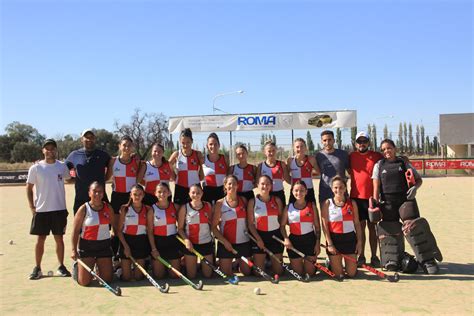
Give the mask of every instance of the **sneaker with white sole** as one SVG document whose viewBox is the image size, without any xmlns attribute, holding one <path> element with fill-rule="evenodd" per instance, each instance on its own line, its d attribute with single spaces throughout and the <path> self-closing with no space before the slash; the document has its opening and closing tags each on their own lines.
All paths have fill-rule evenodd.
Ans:
<svg viewBox="0 0 474 316">
<path fill-rule="evenodd" d="M 59 266 L 57 271 L 56 272 L 57 275 L 59 276 L 66 277 L 70 277 L 71 275 L 71 274 L 64 265 L 60 265 L 62 266 Z"/>
<path fill-rule="evenodd" d="M 42 276 L 42 272 L 40 267 L 35 266 L 32 272 L 29 277 L 30 280 L 36 280 L 41 278 Z"/>
</svg>

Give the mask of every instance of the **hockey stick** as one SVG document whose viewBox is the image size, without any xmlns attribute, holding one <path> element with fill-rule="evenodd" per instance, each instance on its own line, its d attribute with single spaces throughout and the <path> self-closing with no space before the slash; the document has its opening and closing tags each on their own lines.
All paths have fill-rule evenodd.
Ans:
<svg viewBox="0 0 474 316">
<path fill-rule="evenodd" d="M 195 289 L 198 290 L 202 290 L 203 286 L 203 284 L 201 280 L 196 284 L 194 283 L 190 280 L 184 275 L 179 271 L 173 267 L 173 266 L 160 256 L 157 256 L 155 259 L 159 260 L 164 266 L 171 270 L 180 278 L 186 283 L 191 286 Z"/>
<path fill-rule="evenodd" d="M 122 292 L 121 293 L 121 288 L 118 286 L 114 289 L 97 274 L 82 261 L 81 259 L 77 258 L 77 262 L 82 266 L 98 281 L 100 285 L 104 286 L 106 289 L 110 291 L 117 296 L 121 296 Z"/>
<path fill-rule="evenodd" d="M 243 256 L 241 256 L 238 253 L 233 247 L 231 251 L 234 255 L 236 255 L 240 256 L 240 259 L 244 261 L 250 268 L 255 268 L 255 269 L 257 272 L 259 274 L 265 279 L 269 281 L 274 284 L 278 284 L 279 283 L 279 279 L 278 275 L 275 275 L 275 278 L 274 278 L 269 275 L 259 267 L 255 265 L 254 264 L 252 261 Z M 224 243 L 220 240 L 218 238 L 218 241 L 222 243 L 224 246 Z"/>
<path fill-rule="evenodd" d="M 282 265 L 282 267 L 298 280 L 304 282 L 308 282 L 310 278 L 308 274 L 306 274 L 304 278 L 295 271 L 288 265 L 282 260 L 275 256 L 275 254 L 265 247 L 263 247 L 263 251 L 265 252 L 271 257 Z M 248 237 L 255 243 L 257 243 L 256 239 L 248 232 L 245 232 Z"/>
<path fill-rule="evenodd" d="M 220 267 L 216 267 L 208 260 L 201 254 L 196 250 L 193 247 L 193 253 L 203 262 L 207 265 L 217 274 L 223 278 L 227 280 L 226 281 L 230 283 L 230 284 L 237 285 L 239 281 L 238 277 L 236 276 L 229 277 L 218 268 Z M 185 245 L 185 241 L 178 235 L 176 235 L 176 238 L 184 245 Z"/>
<path fill-rule="evenodd" d="M 333 278 L 337 276 L 330 270 L 317 262 L 317 260 L 315 260 L 307 256 L 298 250 L 294 248 L 291 248 L 291 250 L 297 254 L 305 260 L 307 260 L 311 262 L 315 267 L 324 272 L 328 275 Z M 273 235 L 272 238 L 283 244 L 284 244 L 284 241 Z"/>
<path fill-rule="evenodd" d="M 158 289 L 159 289 L 160 292 L 164 293 L 168 293 L 169 289 L 169 285 L 167 282 L 163 287 L 159 285 L 145 269 L 140 265 L 139 265 L 133 257 L 130 257 L 130 258 L 133 263 L 146 277 L 152 285 Z"/>
<path fill-rule="evenodd" d="M 399 275 L 396 271 L 393 275 L 388 275 L 372 267 L 365 264 L 360 265 L 365 269 L 375 274 L 381 278 L 386 279 L 390 282 L 398 282 L 399 280 Z M 357 264 L 357 260 L 351 256 L 339 253 L 336 255 L 340 255 L 346 259 L 351 261 Z M 326 245 L 321 244 L 321 248 L 322 247 L 327 249 Z"/>
</svg>

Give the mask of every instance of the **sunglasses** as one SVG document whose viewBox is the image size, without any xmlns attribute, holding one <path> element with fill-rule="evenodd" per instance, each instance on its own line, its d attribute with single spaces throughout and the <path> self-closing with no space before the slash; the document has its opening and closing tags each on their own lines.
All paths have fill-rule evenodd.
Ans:
<svg viewBox="0 0 474 316">
<path fill-rule="evenodd" d="M 365 139 L 360 139 L 356 140 L 356 143 L 359 144 L 365 144 L 369 143 L 369 140 Z"/>
</svg>

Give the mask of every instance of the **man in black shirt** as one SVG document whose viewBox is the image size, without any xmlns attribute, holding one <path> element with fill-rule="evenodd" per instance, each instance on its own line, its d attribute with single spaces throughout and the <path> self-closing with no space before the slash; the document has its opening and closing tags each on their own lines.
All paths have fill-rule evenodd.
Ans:
<svg viewBox="0 0 474 316">
<path fill-rule="evenodd" d="M 108 165 L 111 158 L 109 154 L 95 147 L 96 143 L 96 137 L 92 129 L 85 129 L 81 135 L 81 141 L 84 147 L 70 153 L 66 160 L 66 164 L 72 172 L 71 172 L 75 181 L 75 197 L 73 209 L 75 214 L 81 205 L 89 201 L 88 190 L 89 186 L 92 182 L 97 181 L 105 186 L 105 182 L 112 176 L 112 170 L 109 170 Z M 107 200 L 107 196 L 105 195 L 105 199 Z"/>
</svg>

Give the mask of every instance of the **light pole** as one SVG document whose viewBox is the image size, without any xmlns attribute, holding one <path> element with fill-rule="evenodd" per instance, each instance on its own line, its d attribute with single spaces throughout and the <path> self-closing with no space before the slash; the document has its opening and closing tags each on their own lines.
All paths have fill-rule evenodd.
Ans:
<svg viewBox="0 0 474 316">
<path fill-rule="evenodd" d="M 244 90 L 239 90 L 237 91 L 222 93 L 215 95 L 213 99 L 212 109 L 214 115 L 216 111 L 219 111 L 226 114 L 230 114 L 229 113 L 222 110 L 216 107 L 215 106 L 216 99 L 223 96 L 234 94 L 243 94 L 244 92 Z"/>
</svg>

